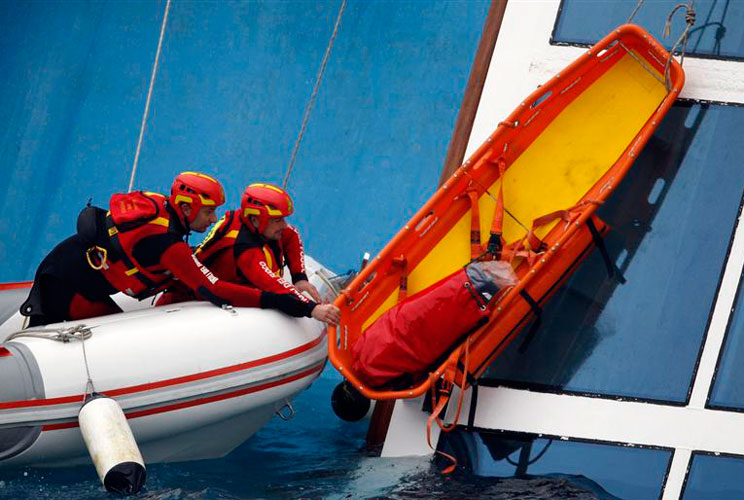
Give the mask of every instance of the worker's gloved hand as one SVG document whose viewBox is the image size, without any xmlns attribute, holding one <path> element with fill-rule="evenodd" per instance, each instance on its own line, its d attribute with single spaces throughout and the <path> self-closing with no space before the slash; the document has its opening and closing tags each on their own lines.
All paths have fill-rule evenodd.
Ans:
<svg viewBox="0 0 744 500">
<path fill-rule="evenodd" d="M 320 304 L 315 306 L 312 312 L 312 317 L 317 320 L 326 323 L 330 325 L 336 325 L 340 320 L 340 312 L 339 308 L 332 304 Z"/>
<path fill-rule="evenodd" d="M 301 300 L 298 296 L 293 293 L 282 294 L 278 294 L 262 290 L 260 298 L 260 307 L 266 309 L 276 309 L 284 313 L 294 317 L 310 317 L 312 312 L 316 306 L 315 303 L 307 299 Z"/>
<path fill-rule="evenodd" d="M 294 287 L 301 292 L 307 292 L 315 302 L 319 303 L 323 302 L 320 294 L 316 287 L 307 280 L 300 280 L 294 283 Z"/>
</svg>

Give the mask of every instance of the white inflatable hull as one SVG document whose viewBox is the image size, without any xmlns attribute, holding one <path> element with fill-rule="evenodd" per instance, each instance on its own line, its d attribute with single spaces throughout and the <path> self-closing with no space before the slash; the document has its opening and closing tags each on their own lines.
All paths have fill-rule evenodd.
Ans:
<svg viewBox="0 0 744 500">
<path fill-rule="evenodd" d="M 276 311 L 237 307 L 232 313 L 204 302 L 188 302 L 43 327 L 49 329 L 85 324 L 93 335 L 84 342 L 90 372 L 96 391 L 115 399 L 123 410 L 146 463 L 203 459 L 223 456 L 243 442 L 265 424 L 320 374 L 326 362 L 327 350 L 324 324 L 308 318 L 292 318 Z M 90 462 L 77 419 L 86 389 L 87 376 L 82 341 L 76 340 L 66 343 L 41 338 L 19 337 L 0 346 L 0 361 L 32 357 L 38 367 L 37 379 L 43 381 L 43 396 L 16 401 L 0 398 L 0 466 L 63 466 Z M 37 436 L 28 438 L 21 451 L 2 453 L 2 431 L 21 427 L 35 430 Z"/>
</svg>

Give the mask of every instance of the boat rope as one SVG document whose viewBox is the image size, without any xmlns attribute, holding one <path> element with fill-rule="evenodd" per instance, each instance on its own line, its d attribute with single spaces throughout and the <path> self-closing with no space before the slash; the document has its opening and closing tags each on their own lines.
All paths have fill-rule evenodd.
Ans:
<svg viewBox="0 0 744 500">
<path fill-rule="evenodd" d="M 282 188 L 286 189 L 288 184 L 289 179 L 294 167 L 299 148 L 304 136 L 320 85 L 324 75 L 329 57 L 335 41 L 344 11 L 346 7 L 346 0 L 342 1 L 328 45 L 325 52 L 320 68 L 318 72 L 311 97 L 305 110 L 299 134 L 295 142 L 290 161 L 282 184 Z"/>
<path fill-rule="evenodd" d="M 634 10 L 633 10 L 626 23 L 632 23 L 633 20 L 635 16 L 644 2 L 644 0 L 639 0 Z"/>
<path fill-rule="evenodd" d="M 86 402 L 88 394 L 92 394 L 96 392 L 91 376 L 85 346 L 85 335 L 81 335 L 79 338 L 81 342 L 85 367 L 87 376 L 86 386 L 84 391 L 83 398 L 83 405 Z M 87 331 L 90 332 L 90 330 Z"/>
<path fill-rule="evenodd" d="M 677 4 L 672 10 L 668 16 L 664 28 L 663 37 L 666 38 L 670 35 L 672 18 L 677 11 L 681 9 L 685 9 L 685 18 L 686 26 L 682 33 L 670 50 L 669 55 L 665 66 L 664 77 L 668 91 L 671 90 L 670 68 L 672 59 L 675 51 L 680 50 L 680 65 L 683 65 L 689 33 L 695 22 L 696 15 L 694 9 L 694 2 L 691 0 L 687 4 L 683 3 Z"/>
<path fill-rule="evenodd" d="M 139 156 L 140 155 L 143 138 L 150 107 L 157 70 L 159 65 L 159 61 L 162 50 L 162 45 L 166 28 L 171 0 L 166 0 L 166 2 L 155 59 L 153 65 L 145 107 L 143 115 L 134 159 L 128 187 L 128 193 L 133 190 L 134 181 L 137 169 Z"/>
<path fill-rule="evenodd" d="M 68 343 L 73 340 L 79 339 L 83 340 L 92 337 L 91 328 L 82 323 L 73 327 L 63 328 L 32 328 L 19 331 L 9 336 L 6 340 L 6 342 L 22 337 L 39 338 Z"/>
<path fill-rule="evenodd" d="M 85 345 L 85 340 L 92 336 L 92 328 L 84 324 L 80 324 L 73 327 L 63 328 L 34 328 L 22 330 L 9 336 L 5 341 L 8 342 L 21 337 L 38 338 L 56 341 L 64 343 L 68 343 L 74 340 L 81 340 L 84 361 L 87 377 L 86 387 L 83 396 L 83 401 L 85 401 L 87 395 L 95 392 L 95 389 L 90 372 Z"/>
</svg>

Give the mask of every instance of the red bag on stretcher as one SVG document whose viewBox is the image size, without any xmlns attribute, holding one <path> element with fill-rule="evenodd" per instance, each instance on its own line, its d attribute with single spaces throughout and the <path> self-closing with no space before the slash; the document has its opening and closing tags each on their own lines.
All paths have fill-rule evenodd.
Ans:
<svg viewBox="0 0 744 500">
<path fill-rule="evenodd" d="M 450 351 L 462 337 L 487 321 L 489 314 L 488 305 L 503 288 L 516 283 L 516 278 L 510 265 L 506 262 L 493 261 L 471 263 L 466 267 L 402 301 L 387 311 L 368 328 L 355 344 L 352 351 L 354 372 L 370 386 L 405 386 L 418 380 L 437 360 Z"/>
</svg>

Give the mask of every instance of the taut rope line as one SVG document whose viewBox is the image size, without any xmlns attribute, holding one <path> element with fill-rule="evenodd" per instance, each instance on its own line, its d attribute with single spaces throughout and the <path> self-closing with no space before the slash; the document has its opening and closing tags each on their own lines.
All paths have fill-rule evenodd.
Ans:
<svg viewBox="0 0 744 500">
<path fill-rule="evenodd" d="M 342 0 L 342 3 L 338 13 L 332 34 L 327 47 L 318 73 L 316 79 L 312 94 L 305 110 L 299 134 L 294 145 L 289 164 L 282 185 L 285 190 L 296 161 L 297 154 L 307 126 L 314 104 L 329 58 L 340 24 L 346 5 L 346 0 Z"/>
<path fill-rule="evenodd" d="M 145 107 L 143 115 L 134 159 L 128 187 L 128 192 L 132 192 L 135 177 L 145 129 L 150 107 L 151 100 L 162 47 L 163 40 L 168 18 L 169 11 L 171 0 L 166 0 L 165 10 L 161 27 L 156 56 L 153 65 Z"/>
</svg>

